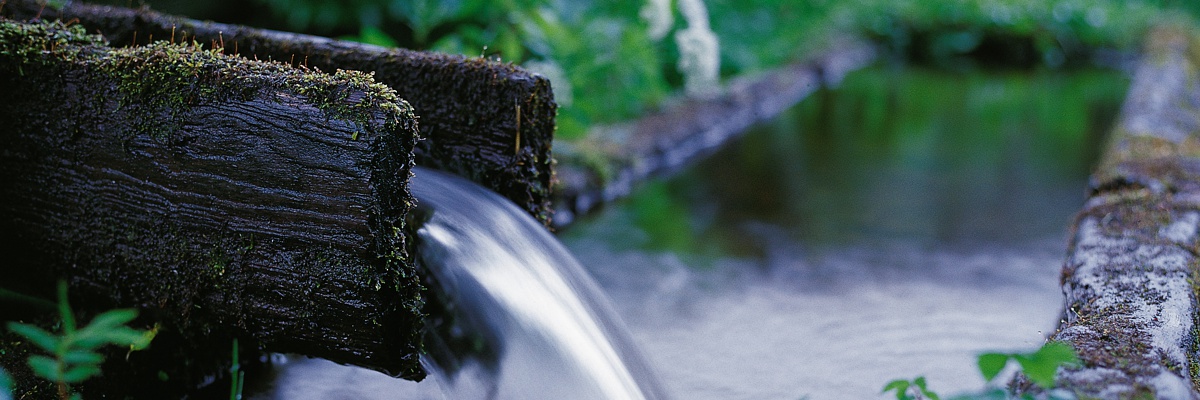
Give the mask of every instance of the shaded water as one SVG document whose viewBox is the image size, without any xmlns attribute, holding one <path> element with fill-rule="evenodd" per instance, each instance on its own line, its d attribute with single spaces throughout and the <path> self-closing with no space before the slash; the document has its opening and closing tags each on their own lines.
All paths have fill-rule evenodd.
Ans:
<svg viewBox="0 0 1200 400">
<path fill-rule="evenodd" d="M 981 389 L 984 383 L 975 366 L 975 355 L 988 350 L 1021 351 L 1036 349 L 1057 323 L 1061 302 L 1058 278 L 1071 217 L 1081 207 L 1088 171 L 1128 83 L 1120 73 L 1084 71 L 1067 74 L 1047 72 L 959 75 L 878 68 L 852 74 L 841 89 L 820 94 L 679 178 L 646 187 L 630 201 L 565 234 L 565 241 L 611 296 L 673 396 L 692 399 L 824 399 L 881 398 L 880 389 L 888 380 L 926 375 L 932 388 L 945 394 Z"/>
</svg>

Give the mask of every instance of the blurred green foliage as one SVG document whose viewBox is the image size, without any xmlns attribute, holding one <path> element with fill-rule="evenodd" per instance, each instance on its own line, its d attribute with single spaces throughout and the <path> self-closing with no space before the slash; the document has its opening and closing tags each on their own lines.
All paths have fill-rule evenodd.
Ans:
<svg viewBox="0 0 1200 400">
<path fill-rule="evenodd" d="M 7 322 L 7 329 L 27 340 L 46 354 L 31 355 L 26 362 L 36 376 L 56 383 L 59 398 L 63 400 L 80 398 L 79 394 L 71 392 L 70 385 L 80 383 L 100 374 L 104 356 L 98 349 L 110 345 L 127 347 L 129 352 L 145 349 L 157 333 L 157 327 L 146 331 L 136 330 L 126 325 L 138 316 L 137 309 L 120 309 L 110 310 L 97 315 L 87 325 L 78 325 L 68 302 L 66 281 L 58 281 L 58 306 L 60 318 L 58 325 L 62 331 L 58 333 L 50 332 L 35 325 L 16 322 Z"/>
<path fill-rule="evenodd" d="M 684 82 L 678 67 L 679 49 L 669 36 L 687 26 L 679 11 L 679 0 L 669 0 L 671 19 L 651 18 L 650 2 L 598 0 L 351 0 L 261 0 L 294 30 L 322 33 L 359 33 L 353 37 L 371 43 L 489 57 L 527 66 L 552 78 L 560 101 L 559 136 L 567 139 L 582 136 L 590 125 L 629 119 L 657 106 L 678 93 Z M 1137 45 L 1143 33 L 1151 24 L 1169 21 L 1190 26 L 1200 12 L 1200 2 L 1163 0 L 979 0 L 939 1 L 913 0 L 705 0 L 711 25 L 720 43 L 721 76 L 751 73 L 793 61 L 824 47 L 836 46 L 837 35 L 846 32 L 872 38 L 905 59 L 917 59 L 941 65 L 954 65 L 958 56 L 970 55 L 987 63 L 1032 62 L 1053 67 L 1089 56 L 1093 48 L 1129 49 Z M 656 23 L 670 29 L 666 37 L 652 35 Z"/>
<path fill-rule="evenodd" d="M 956 396 L 951 399 L 958 400 L 1002 400 L 1013 399 L 1028 400 L 1045 399 L 1050 400 L 1075 398 L 1071 393 L 1051 390 L 1055 388 L 1055 379 L 1060 368 L 1078 368 L 1081 364 L 1078 354 L 1072 346 L 1065 342 L 1049 342 L 1036 351 L 1019 353 L 985 353 L 978 356 L 977 363 L 980 371 L 989 387 L 983 391 Z M 941 396 L 928 388 L 924 377 L 918 377 L 912 380 L 899 379 L 888 382 L 883 388 L 882 393 L 893 392 L 897 400 L 939 400 Z M 1018 371 L 1044 392 L 1036 394 L 1025 393 L 1018 396 L 992 385 L 1000 372 L 1008 366 L 1010 360 L 1016 361 L 1019 367 Z"/>
</svg>

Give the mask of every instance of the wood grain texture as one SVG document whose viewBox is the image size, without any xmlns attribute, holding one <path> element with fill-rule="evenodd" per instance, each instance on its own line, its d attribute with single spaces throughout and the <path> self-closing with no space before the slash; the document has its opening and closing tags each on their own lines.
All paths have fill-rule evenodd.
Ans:
<svg viewBox="0 0 1200 400">
<path fill-rule="evenodd" d="M 346 72 L 330 75 L 167 44 L 121 49 L 93 45 L 53 45 L 24 58 L 0 50 L 0 133 L 0 238 L 7 261 L 0 267 L 6 289 L 48 297 L 56 279 L 69 280 L 73 302 L 84 316 L 115 307 L 135 307 L 142 311 L 141 327 L 159 324 L 160 333 L 151 349 L 111 359 L 93 389 L 108 395 L 161 395 L 187 389 L 228 365 L 233 337 L 252 350 L 299 353 L 359 365 L 415 380 L 424 376 L 417 359 L 422 302 L 404 219 L 414 204 L 407 187 L 417 135 L 416 118 L 410 106 L 365 74 Z M 62 26 L 36 24 L 29 34 L 62 35 Z M 20 373 L 24 362 L 10 353 L 1 359 L 8 370 Z M 24 46 L 24 39 L 0 35 L 0 46 Z M 23 317 L 21 309 L 0 310 L 4 319 Z M 171 379 L 165 383 L 154 378 L 160 369 Z"/>
<path fill-rule="evenodd" d="M 154 40 L 196 41 L 207 47 L 220 47 L 227 53 L 253 59 L 274 60 L 330 72 L 340 69 L 373 72 L 376 80 L 389 86 L 414 107 L 423 137 L 416 150 L 418 163 L 458 174 L 495 191 L 515 202 L 548 226 L 553 215 L 550 204 L 552 172 L 551 145 L 555 123 L 556 107 L 548 79 L 506 63 L 453 55 L 388 48 L 306 35 L 250 28 L 161 14 L 145 8 L 135 9 L 90 5 L 73 2 L 61 11 L 39 5 L 36 0 L 11 0 L 0 11 L 16 19 L 43 18 L 77 21 L 91 32 L 99 32 L 115 46 L 139 45 Z"/>
</svg>

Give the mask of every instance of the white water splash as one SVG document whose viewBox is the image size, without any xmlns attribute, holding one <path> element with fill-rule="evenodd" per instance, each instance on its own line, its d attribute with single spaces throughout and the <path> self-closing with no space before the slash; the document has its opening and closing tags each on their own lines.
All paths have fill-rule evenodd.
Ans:
<svg viewBox="0 0 1200 400">
<path fill-rule="evenodd" d="M 418 253 L 424 265 L 440 285 L 440 293 L 458 305 L 462 317 L 492 342 L 487 344 L 497 352 L 493 377 L 485 380 L 490 399 L 568 398 L 573 399 L 663 399 L 654 376 L 630 341 L 627 332 L 590 276 L 548 231 L 509 201 L 466 180 L 440 172 L 418 168 L 410 189 L 422 204 L 432 207 L 431 218 L 418 229 Z M 451 392 L 453 398 L 463 397 Z"/>
</svg>

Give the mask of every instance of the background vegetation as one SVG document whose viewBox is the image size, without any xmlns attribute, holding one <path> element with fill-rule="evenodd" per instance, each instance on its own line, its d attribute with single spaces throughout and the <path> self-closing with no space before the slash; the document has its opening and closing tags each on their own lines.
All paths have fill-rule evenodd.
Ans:
<svg viewBox="0 0 1200 400">
<path fill-rule="evenodd" d="M 1200 12 L 1200 2 L 1180 0 L 969 0 L 947 1 L 901 0 L 658 0 L 636 1 L 588 0 L 261 0 L 248 4 L 230 0 L 209 2 L 148 1 L 154 8 L 200 18 L 353 39 L 371 43 L 494 58 L 525 66 L 544 74 L 553 80 L 560 104 L 559 137 L 568 139 L 583 136 L 589 126 L 632 118 L 683 94 L 689 80 L 710 83 L 705 75 L 715 73 L 721 78 L 754 73 L 800 59 L 835 45 L 845 32 L 883 44 L 897 60 L 908 60 L 954 70 L 979 66 L 1062 68 L 1085 64 L 1112 51 L 1132 50 L 1151 24 L 1167 22 L 1192 26 Z M 715 36 L 715 48 L 693 45 L 704 27 Z M 698 86 L 693 93 L 711 93 L 712 89 Z"/>
</svg>

